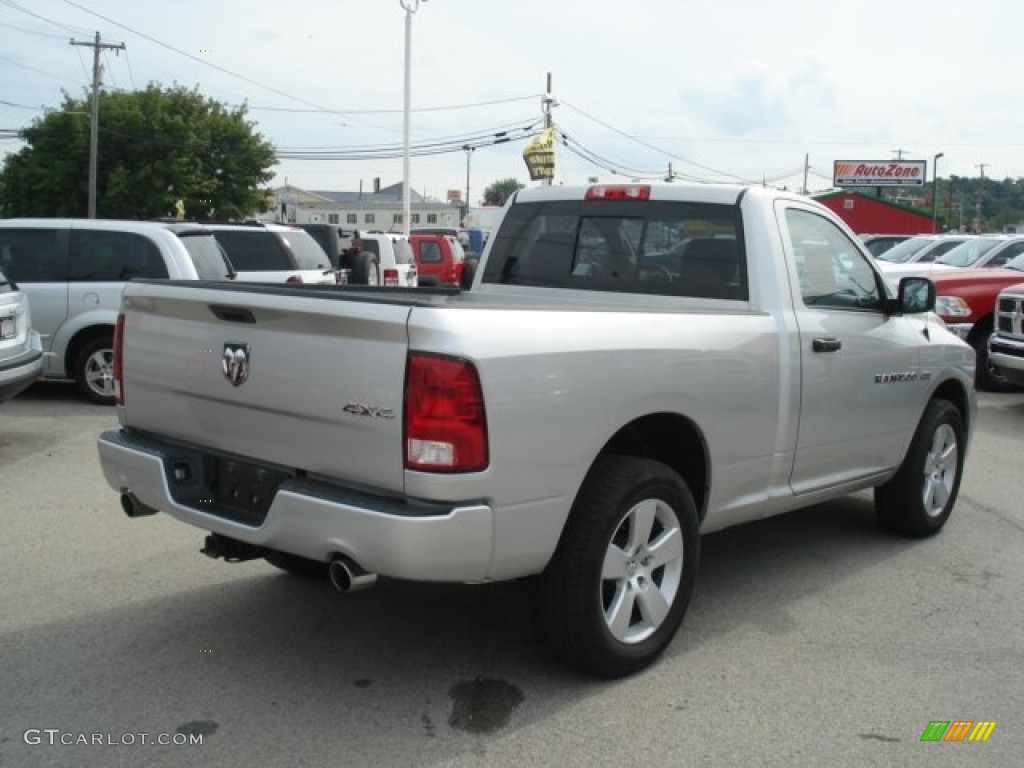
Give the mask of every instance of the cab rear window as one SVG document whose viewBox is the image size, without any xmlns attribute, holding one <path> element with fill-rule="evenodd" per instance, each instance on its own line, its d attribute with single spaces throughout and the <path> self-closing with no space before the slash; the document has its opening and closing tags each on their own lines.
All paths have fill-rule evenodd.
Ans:
<svg viewBox="0 0 1024 768">
<path fill-rule="evenodd" d="M 741 216 L 737 206 L 628 200 L 624 201 L 560 201 L 512 205 L 495 237 L 482 282 L 517 285 L 531 285 L 587 290 L 747 300 L 749 295 Z"/>
</svg>

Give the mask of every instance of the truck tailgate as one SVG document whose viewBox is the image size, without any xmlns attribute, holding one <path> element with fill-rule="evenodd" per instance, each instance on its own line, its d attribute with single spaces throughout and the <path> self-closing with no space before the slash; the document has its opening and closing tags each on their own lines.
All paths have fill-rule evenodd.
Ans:
<svg viewBox="0 0 1024 768">
<path fill-rule="evenodd" d="M 118 414 L 123 425 L 215 452 L 343 480 L 368 487 L 401 492 L 403 483 L 402 414 L 409 306 L 398 302 L 361 301 L 350 296 L 281 291 L 270 297 L 261 291 L 143 283 L 127 285 L 124 296 L 123 375 L 124 405 Z"/>
</svg>

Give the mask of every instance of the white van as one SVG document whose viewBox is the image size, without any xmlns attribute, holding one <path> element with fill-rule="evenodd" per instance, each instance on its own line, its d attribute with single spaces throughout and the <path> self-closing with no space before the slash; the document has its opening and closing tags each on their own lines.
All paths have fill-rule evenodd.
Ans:
<svg viewBox="0 0 1024 768">
<path fill-rule="evenodd" d="M 231 266 L 209 230 L 196 224 L 90 219 L 0 219 L 0 270 L 28 296 L 34 329 L 40 334 L 43 353 L 43 378 L 74 379 L 83 395 L 92 402 L 113 405 L 113 333 L 124 284 L 133 278 L 151 278 L 225 280 L 235 276 Z"/>
</svg>

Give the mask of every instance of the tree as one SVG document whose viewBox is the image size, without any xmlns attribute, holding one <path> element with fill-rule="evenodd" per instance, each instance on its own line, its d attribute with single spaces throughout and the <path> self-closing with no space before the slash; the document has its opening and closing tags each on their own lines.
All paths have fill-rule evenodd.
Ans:
<svg viewBox="0 0 1024 768">
<path fill-rule="evenodd" d="M 483 200 L 485 205 L 490 205 L 503 206 L 511 195 L 525 186 L 514 178 L 507 178 L 493 183 L 484 190 Z"/>
<path fill-rule="evenodd" d="M 254 123 L 246 119 L 246 106 L 230 109 L 180 85 L 165 89 L 151 83 L 145 90 L 128 92 L 101 92 L 97 172 L 97 217 L 143 219 L 173 215 L 178 200 L 183 202 L 187 219 L 236 218 L 267 209 L 266 195 L 258 188 L 273 177 L 269 170 L 275 161 L 273 146 L 253 130 Z M 83 217 L 87 213 L 88 191 L 90 97 L 75 99 L 65 93 L 62 107 L 36 120 L 22 134 L 28 146 L 7 158 L 0 173 L 0 216 Z"/>
</svg>

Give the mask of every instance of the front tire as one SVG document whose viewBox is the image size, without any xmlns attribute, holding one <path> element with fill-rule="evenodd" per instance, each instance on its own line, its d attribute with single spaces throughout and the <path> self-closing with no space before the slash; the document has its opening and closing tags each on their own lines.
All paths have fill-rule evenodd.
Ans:
<svg viewBox="0 0 1024 768">
<path fill-rule="evenodd" d="M 973 342 L 976 355 L 976 370 L 975 383 L 976 389 L 991 392 L 1009 392 L 1014 391 L 1018 388 L 1005 378 L 991 363 L 989 358 L 988 341 L 994 330 L 990 328 Z"/>
<path fill-rule="evenodd" d="M 925 410 L 900 469 L 892 479 L 875 489 L 875 504 L 880 523 L 886 529 L 898 534 L 914 538 L 924 538 L 935 534 L 942 528 L 950 516 L 958 494 L 966 448 L 964 423 L 959 411 L 950 401 L 935 399 L 930 401 Z"/>
<path fill-rule="evenodd" d="M 115 401 L 113 379 L 113 341 L 111 337 L 103 336 L 87 342 L 79 351 L 75 358 L 72 374 L 80 393 L 91 402 L 104 405 L 113 405 Z"/>
<path fill-rule="evenodd" d="M 533 581 L 532 607 L 540 633 L 552 651 L 566 663 L 593 674 L 613 678 L 635 673 L 655 661 L 675 636 L 692 594 L 699 557 L 699 523 L 693 498 L 679 474 L 657 461 L 623 456 L 610 456 L 599 459 L 591 470 L 573 506 L 558 547 L 545 572 Z"/>
</svg>

